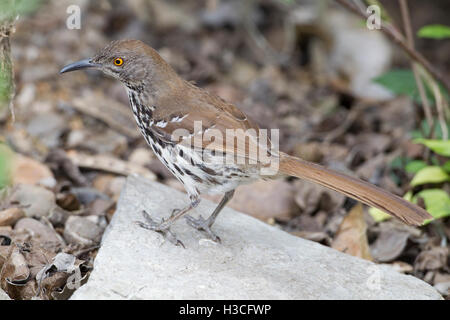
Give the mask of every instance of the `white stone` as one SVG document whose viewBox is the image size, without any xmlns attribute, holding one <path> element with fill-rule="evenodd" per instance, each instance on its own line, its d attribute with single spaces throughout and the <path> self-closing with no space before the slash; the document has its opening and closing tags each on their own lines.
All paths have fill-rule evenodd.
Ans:
<svg viewBox="0 0 450 320">
<path fill-rule="evenodd" d="M 101 247 L 94 263 L 94 269 L 88 282 L 74 293 L 71 299 L 442 299 L 438 292 L 428 284 L 414 277 L 398 273 L 391 268 L 375 264 L 337 251 L 313 242 L 296 237 L 251 217 L 227 208 L 219 216 L 213 229 L 222 239 L 221 245 L 207 240 L 200 232 L 189 227 L 183 219 L 174 225 L 173 230 L 185 245 L 185 249 L 163 240 L 162 235 L 138 227 L 134 222 L 142 219 L 140 212 L 144 209 L 154 218 L 167 217 L 174 208 L 180 208 L 188 203 L 186 195 L 161 184 L 130 176 L 120 198 L 116 212 L 103 238 Z M 215 204 L 204 200 L 196 210 L 195 215 L 200 213 L 205 217 L 212 212 Z"/>
</svg>

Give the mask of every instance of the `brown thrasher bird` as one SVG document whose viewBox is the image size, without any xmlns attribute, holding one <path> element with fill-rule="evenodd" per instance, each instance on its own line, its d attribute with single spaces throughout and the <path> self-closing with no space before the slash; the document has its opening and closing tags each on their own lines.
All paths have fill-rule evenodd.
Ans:
<svg viewBox="0 0 450 320">
<path fill-rule="evenodd" d="M 286 175 L 305 179 L 314 182 L 384 211 L 409 224 L 420 225 L 426 219 L 432 218 L 425 210 L 380 188 L 366 182 L 277 151 L 269 140 L 260 138 L 261 130 L 237 108 L 218 97 L 180 78 L 155 50 L 138 40 L 122 40 L 112 42 L 92 58 L 73 63 L 63 68 L 60 73 L 93 67 L 119 80 L 125 85 L 137 124 L 145 139 L 157 156 L 185 187 L 190 199 L 190 204 L 186 208 L 173 211 L 170 217 L 156 223 L 147 213 L 143 212 L 146 223 L 138 222 L 141 227 L 162 233 L 174 244 L 183 245 L 170 230 L 171 225 L 179 218 L 198 205 L 200 193 L 218 193 L 225 195 L 210 217 L 206 219 L 186 216 L 188 224 L 207 233 L 215 242 L 220 240 L 210 229 L 220 211 L 232 197 L 237 186 L 254 181 L 260 178 L 271 178 Z M 262 173 L 264 169 L 272 168 L 273 163 L 276 170 L 270 174 Z"/>
</svg>

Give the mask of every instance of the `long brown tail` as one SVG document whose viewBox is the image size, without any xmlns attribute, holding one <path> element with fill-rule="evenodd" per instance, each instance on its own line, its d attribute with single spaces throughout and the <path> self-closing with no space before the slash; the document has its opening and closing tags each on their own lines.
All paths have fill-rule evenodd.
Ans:
<svg viewBox="0 0 450 320">
<path fill-rule="evenodd" d="M 376 186 L 358 179 L 323 167 L 285 154 L 281 154 L 280 171 L 284 174 L 300 178 L 314 182 L 346 195 L 370 206 L 375 207 L 398 218 L 407 224 L 416 225 L 421 225 L 427 219 L 433 218 L 430 214 L 418 206 L 411 203 Z"/>
</svg>

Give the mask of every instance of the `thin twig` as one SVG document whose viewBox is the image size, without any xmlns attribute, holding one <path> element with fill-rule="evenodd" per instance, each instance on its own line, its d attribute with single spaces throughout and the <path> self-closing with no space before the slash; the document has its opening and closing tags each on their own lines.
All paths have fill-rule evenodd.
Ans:
<svg viewBox="0 0 450 320">
<path fill-rule="evenodd" d="M 269 63 L 284 64 L 288 61 L 289 57 L 281 52 L 277 52 L 271 45 L 257 27 L 256 23 L 253 18 L 251 12 L 254 7 L 254 1 L 249 0 L 243 3 L 244 8 L 242 9 L 246 12 L 245 17 L 244 26 L 250 38 L 253 42 L 264 55 L 266 59 L 268 59 Z"/>
<path fill-rule="evenodd" d="M 410 47 L 401 33 L 392 25 L 386 23 L 382 21 L 380 30 L 386 34 L 391 40 L 402 48 L 410 57 L 412 59 L 416 61 L 420 64 L 436 79 L 441 82 L 446 89 L 450 92 L 450 80 L 448 79 L 438 70 L 420 53 L 413 48 Z M 344 7 L 367 20 L 370 15 L 365 12 L 361 11 L 358 7 L 346 0 L 335 0 Z"/>
<path fill-rule="evenodd" d="M 360 115 L 364 108 L 360 107 L 361 106 L 356 106 L 356 108 L 352 108 L 345 118 L 345 119 L 338 127 L 331 131 L 326 133 L 326 134 L 323 139 L 324 142 L 330 143 L 332 142 L 347 131 L 355 121 L 359 115 Z"/>
<path fill-rule="evenodd" d="M 420 69 L 424 78 L 430 86 L 435 98 L 436 103 L 436 107 L 438 114 L 439 123 L 441 127 L 442 133 L 442 140 L 448 140 L 449 136 L 446 120 L 445 113 L 445 108 L 447 107 L 446 102 L 442 95 L 442 93 L 437 83 L 424 69 Z"/>
<path fill-rule="evenodd" d="M 353 0 L 354 5 L 361 11 L 363 11 L 367 8 L 366 7 L 365 3 L 361 0 Z"/>
<path fill-rule="evenodd" d="M 422 102 L 422 104 L 428 125 L 429 129 L 433 127 L 433 119 L 430 105 L 424 87 L 423 83 L 418 71 L 418 66 L 416 62 L 412 60 L 411 63 L 414 76 Z M 399 0 L 399 3 L 406 36 L 407 44 L 412 48 L 414 48 L 414 39 L 412 31 L 410 16 L 408 7 L 407 0 Z M 432 135 L 433 130 L 430 130 L 430 134 Z"/>
<path fill-rule="evenodd" d="M 436 82 L 433 82 L 433 87 L 432 85 L 433 92 L 435 96 L 439 122 L 441 126 L 442 134 L 442 139 L 444 140 L 448 140 L 449 136 L 447 125 L 446 120 L 445 122 L 444 101 L 441 91 L 439 87 Z"/>
</svg>

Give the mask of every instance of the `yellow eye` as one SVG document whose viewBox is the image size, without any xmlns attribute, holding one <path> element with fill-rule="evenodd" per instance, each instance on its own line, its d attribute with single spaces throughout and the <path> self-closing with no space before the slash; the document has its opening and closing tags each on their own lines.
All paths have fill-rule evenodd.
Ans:
<svg viewBox="0 0 450 320">
<path fill-rule="evenodd" d="M 123 63 L 123 59 L 121 58 L 117 58 L 114 60 L 114 64 L 117 66 L 121 66 Z"/>
</svg>

